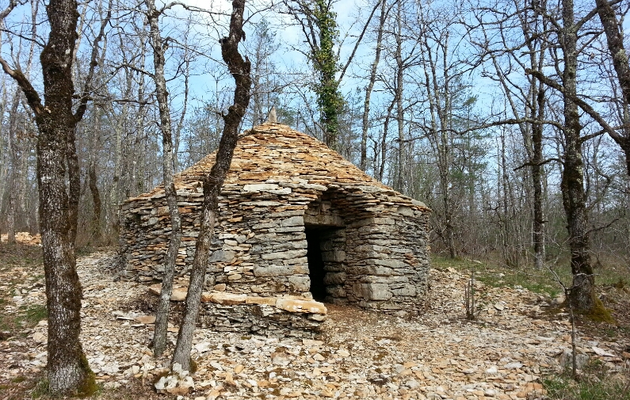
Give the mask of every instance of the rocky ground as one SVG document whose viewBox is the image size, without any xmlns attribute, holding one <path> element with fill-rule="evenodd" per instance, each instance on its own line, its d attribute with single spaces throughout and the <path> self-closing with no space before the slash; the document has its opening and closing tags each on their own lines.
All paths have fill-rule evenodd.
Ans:
<svg viewBox="0 0 630 400">
<path fill-rule="evenodd" d="M 466 321 L 463 304 L 464 290 L 468 277 L 453 269 L 431 271 L 431 290 L 424 315 L 410 321 L 347 307 L 331 306 L 323 332 L 316 340 L 284 337 L 268 337 L 197 330 L 192 355 L 198 366 L 193 377 L 182 374 L 176 382 L 158 378 L 166 374 L 169 354 L 158 360 L 153 359 L 147 346 L 152 334 L 152 326 L 143 318 L 151 308 L 153 299 L 144 285 L 121 281 L 114 282 L 107 268 L 112 253 L 95 253 L 79 259 L 78 267 L 84 291 L 82 341 L 90 364 L 103 388 L 102 398 L 152 399 L 156 398 L 223 399 L 310 399 L 333 398 L 394 399 L 498 399 L 544 398 L 543 378 L 566 363 L 570 349 L 571 327 L 567 314 L 550 312 L 549 299 L 520 288 L 492 288 L 477 282 L 477 298 L 481 310 L 475 321 Z M 46 320 L 19 334 L 5 332 L 0 341 L 0 398 L 31 398 L 32 382 L 40 378 L 46 363 Z M 627 333 L 601 337 L 578 329 L 578 361 L 599 360 L 614 373 L 627 374 L 630 367 L 630 338 Z M 9 271 L 18 281 L 7 279 L 8 270 L 0 278 L 0 292 L 13 291 L 8 300 L 0 304 L 6 312 L 46 302 L 41 274 L 25 267 Z M 171 328 L 170 339 L 174 344 L 176 328 Z M 162 393 L 156 393 L 155 382 Z"/>
</svg>

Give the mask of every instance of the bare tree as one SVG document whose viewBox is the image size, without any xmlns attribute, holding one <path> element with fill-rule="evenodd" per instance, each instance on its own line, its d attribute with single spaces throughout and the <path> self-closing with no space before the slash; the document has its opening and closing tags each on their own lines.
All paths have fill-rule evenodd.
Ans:
<svg viewBox="0 0 630 400">
<path fill-rule="evenodd" d="M 527 158 L 521 167 L 529 167 L 531 171 L 533 220 L 532 225 L 532 238 L 534 250 L 534 263 L 537 268 L 543 268 L 545 257 L 545 218 L 543 204 L 543 177 L 544 173 L 543 134 L 545 123 L 546 96 L 544 84 L 532 76 L 524 74 L 526 69 L 542 71 L 547 59 L 547 52 L 549 45 L 549 20 L 543 17 L 547 2 L 529 1 L 523 2 L 516 0 L 512 4 L 513 13 L 504 13 L 498 6 L 490 7 L 490 13 L 497 16 L 492 24 L 484 23 L 484 13 L 476 14 L 478 25 L 483 33 L 481 38 L 474 43 L 481 53 L 480 58 L 490 58 L 494 72 L 485 75 L 497 81 L 505 94 L 505 100 L 523 139 L 523 145 Z M 517 66 L 521 68 L 521 74 L 527 78 L 527 82 L 511 77 L 510 74 Z M 516 52 L 511 49 L 523 47 L 527 52 Z M 493 30 L 498 35 L 492 35 L 487 29 Z M 522 237 L 514 237 L 513 240 L 521 241 Z M 498 38 L 494 44 L 491 35 Z M 510 255 L 516 255 L 514 251 L 510 251 Z"/>
<path fill-rule="evenodd" d="M 28 134 L 27 121 L 30 117 L 27 110 L 21 112 L 21 104 L 23 100 L 22 92 L 18 85 L 13 96 L 9 112 L 8 129 L 8 146 L 11 163 L 11 172 L 9 176 L 9 184 L 5 186 L 8 193 L 8 201 L 6 217 L 7 219 L 6 225 L 8 238 L 8 243 L 15 243 L 16 223 L 16 218 L 20 215 L 24 215 L 26 211 L 24 205 L 24 177 L 27 172 L 27 159 L 26 152 L 28 148 Z M 37 38 L 37 25 L 36 20 L 39 3 L 32 1 L 31 8 L 30 44 L 24 71 L 26 77 L 30 76 L 34 54 L 35 42 Z M 20 38 L 19 50 L 23 48 L 22 38 Z M 22 34 L 26 37 L 25 33 Z"/>
<path fill-rule="evenodd" d="M 455 240 L 455 207 L 452 189 L 450 169 L 453 161 L 451 137 L 453 130 L 453 94 L 455 78 L 451 74 L 454 68 L 448 64 L 451 42 L 449 29 L 434 30 L 430 26 L 427 16 L 421 14 L 420 19 L 423 34 L 421 38 L 422 53 L 424 68 L 426 90 L 429 102 L 429 122 L 426 127 L 429 139 L 436 154 L 437 165 L 439 173 L 439 189 L 442 209 L 435 214 L 439 216 L 441 229 L 439 233 L 452 259 L 458 255 Z"/>
<path fill-rule="evenodd" d="M 40 60 L 44 84 L 44 101 L 19 66 L 11 66 L 5 59 L 0 59 L 0 63 L 5 73 L 12 77 L 22 90 L 33 113 L 39 130 L 37 142 L 39 205 L 46 287 L 48 315 L 48 376 L 50 392 L 54 395 L 94 391 L 94 376 L 87 363 L 79 338 L 81 324 L 80 317 L 82 290 L 76 270 L 75 244 L 77 224 L 78 172 L 76 161 L 75 134 L 76 126 L 85 112 L 93 71 L 96 66 L 95 56 L 77 107 L 73 112 L 74 83 L 72 77 L 73 56 L 77 37 L 77 22 L 79 17 L 76 0 L 51 0 L 46 8 L 50 29 L 48 40 L 41 53 Z M 18 3 L 12 0 L 9 5 L 0 15 L 1 22 Z M 96 47 L 107 23 L 105 18 L 99 36 L 94 44 Z"/>
<path fill-rule="evenodd" d="M 564 208 L 567 216 L 567 226 L 569 234 L 569 245 L 571 253 L 571 267 L 573 275 L 573 283 L 570 293 L 569 300 L 577 310 L 592 310 L 595 305 L 594 278 L 590 255 L 586 206 L 586 198 L 584 190 L 583 163 L 581 147 L 583 142 L 578 107 L 573 98 L 577 97 L 577 83 L 578 53 L 577 44 L 579 24 L 575 21 L 573 0 L 562 0 L 562 19 L 563 27 L 560 34 L 563 53 L 564 68 L 562 72 L 562 81 L 564 89 L 564 125 L 563 129 L 564 143 L 564 158 L 562 178 L 561 184 Z"/>
<path fill-rule="evenodd" d="M 540 71 L 528 69 L 525 71 L 534 76 L 546 85 L 560 91 L 563 101 L 563 114 L 564 122 L 562 126 L 563 151 L 561 188 L 564 211 L 566 215 L 569 247 L 571 255 L 571 267 L 573 279 L 569 300 L 574 308 L 583 312 L 589 312 L 601 305 L 595 294 L 595 281 L 590 251 L 588 212 L 586 204 L 587 198 L 584 186 L 584 162 L 582 152 L 582 147 L 585 141 L 593 137 L 592 135 L 582 136 L 579 108 L 585 109 L 590 107 L 578 95 L 578 41 L 580 29 L 593 17 L 593 12 L 587 14 L 580 19 L 576 19 L 573 0 L 561 0 L 561 17 L 551 22 L 556 26 L 559 43 L 562 52 L 561 59 L 556 60 L 556 69 L 559 73 L 560 82 L 551 79 Z"/>
<path fill-rule="evenodd" d="M 248 56 L 252 63 L 251 75 L 252 79 L 251 102 L 250 110 L 252 127 L 264 122 L 265 118 L 277 99 L 282 90 L 284 85 L 280 83 L 278 77 L 277 66 L 274 61 L 277 57 L 277 51 L 280 45 L 277 41 L 275 34 L 266 20 L 263 20 L 255 25 L 253 35 L 249 34 L 253 42 L 252 47 L 248 52 Z"/>
<path fill-rule="evenodd" d="M 201 212 L 201 224 L 195 252 L 188 291 L 185 303 L 185 311 L 182 324 L 179 330 L 176 348 L 174 353 L 172 363 L 179 363 L 183 370 L 190 370 L 190 354 L 193 336 L 198 314 L 202 291 L 204 286 L 209 256 L 209 250 L 214 232 L 214 228 L 218 210 L 218 198 L 224 180 L 230 167 L 233 154 L 237 143 L 239 126 L 246 112 L 250 99 L 251 80 L 250 73 L 251 65 L 248 59 L 243 59 L 238 50 L 238 44 L 246 37 L 243 30 L 244 18 L 245 0 L 233 0 L 228 36 L 220 40 L 223 59 L 235 81 L 234 101 L 224 118 L 224 129 L 216 156 L 216 161 L 208 175 L 204 176 L 203 183 L 204 199 Z"/>
<path fill-rule="evenodd" d="M 367 171 L 367 142 L 369 129 L 371 97 L 375 85 L 379 63 L 383 45 L 383 37 L 385 25 L 389 12 L 388 4 L 387 0 L 380 0 L 380 4 L 381 6 L 375 46 L 375 55 L 370 70 L 370 76 L 366 87 L 363 113 L 362 120 L 362 129 L 360 153 L 360 167 L 363 171 Z"/>
<path fill-rule="evenodd" d="M 167 203 L 169 208 L 171 227 L 171 232 L 168 249 L 164 259 L 164 274 L 162 280 L 162 286 L 156 316 L 153 344 L 154 356 L 160 356 L 166 348 L 166 339 L 170 302 L 173 286 L 174 272 L 181 240 L 181 218 L 177 202 L 177 194 L 173 179 L 174 171 L 174 157 L 172 133 L 172 127 L 165 73 L 165 44 L 160 32 L 159 18 L 164 10 L 156 9 L 154 0 L 145 0 L 150 31 L 150 39 L 153 52 L 154 71 L 151 75 L 155 83 L 160 117 L 160 128 L 162 135 L 162 161 L 163 181 Z"/>
</svg>

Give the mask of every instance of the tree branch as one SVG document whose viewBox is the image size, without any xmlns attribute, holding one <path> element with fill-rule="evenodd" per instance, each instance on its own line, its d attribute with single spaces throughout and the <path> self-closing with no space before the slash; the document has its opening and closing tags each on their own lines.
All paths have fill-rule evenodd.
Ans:
<svg viewBox="0 0 630 400">
<path fill-rule="evenodd" d="M 622 146 L 626 139 L 621 135 L 611 126 L 607 123 L 603 117 L 586 102 L 576 95 L 570 95 L 564 91 L 564 87 L 557 82 L 544 75 L 542 72 L 529 69 L 526 69 L 525 72 L 535 77 L 548 86 L 558 91 L 569 98 L 570 100 L 574 102 L 585 112 L 598 123 L 609 136 L 617 143 Z M 581 143 L 595 136 L 590 135 L 580 139 Z"/>
<path fill-rule="evenodd" d="M 25 95 L 29 105 L 35 114 L 37 116 L 41 115 L 45 109 L 41 102 L 41 98 L 28 79 L 18 67 L 14 69 L 10 67 L 8 63 L 4 58 L 0 57 L 0 64 L 4 72 L 15 80 L 16 82 L 23 91 Z M 24 4 L 16 0 L 11 0 L 5 9 L 0 12 L 0 27 L 3 32 L 4 30 L 4 20 L 18 4 Z"/>
<path fill-rule="evenodd" d="M 562 160 L 558 158 L 549 158 L 538 163 L 530 162 L 525 163 L 513 169 L 513 171 L 517 171 L 525 167 L 530 166 L 541 166 L 551 162 L 557 162 L 561 164 L 562 164 Z"/>
<path fill-rule="evenodd" d="M 74 117 L 77 122 L 81 120 L 86 110 L 88 101 L 90 97 L 89 94 L 91 90 L 91 86 L 94 75 L 95 69 L 98 64 L 97 59 L 99 55 L 99 43 L 105 35 L 105 29 L 111 18 L 111 0 L 105 17 L 101 22 L 101 26 L 99 32 L 94 41 L 88 73 L 83 86 L 83 90 L 80 98 L 79 105 L 74 115 Z"/>
<path fill-rule="evenodd" d="M 377 1 L 364 25 L 362 30 L 349 57 L 348 58 L 342 70 L 338 79 L 338 82 L 341 82 L 345 74 L 347 69 L 351 63 L 362 40 L 375 13 L 378 8 L 381 4 L 381 1 L 386 1 L 384 0 Z"/>
</svg>

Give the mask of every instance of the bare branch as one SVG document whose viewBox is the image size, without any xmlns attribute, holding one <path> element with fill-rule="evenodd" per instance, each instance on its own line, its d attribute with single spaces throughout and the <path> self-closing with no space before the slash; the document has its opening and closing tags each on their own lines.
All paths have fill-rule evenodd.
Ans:
<svg viewBox="0 0 630 400">
<path fill-rule="evenodd" d="M 525 72 L 535 77 L 548 86 L 558 91 L 573 101 L 585 112 L 598 123 L 600 124 L 605 132 L 609 134 L 614 141 L 623 146 L 624 139 L 613 127 L 608 124 L 604 118 L 585 101 L 578 96 L 573 96 L 566 93 L 562 85 L 546 76 L 542 72 L 529 69 L 526 69 Z M 583 142 L 598 135 L 593 136 L 589 135 L 579 139 Z"/>
<path fill-rule="evenodd" d="M 105 29 L 111 18 L 111 2 L 110 0 L 107 13 L 105 17 L 101 22 L 101 26 L 99 32 L 94 41 L 91 56 L 88 73 L 83 86 L 83 90 L 80 98 L 79 105 L 74 115 L 77 122 L 81 120 L 86 110 L 92 83 L 94 76 L 95 69 L 98 64 L 97 59 L 99 55 L 99 42 L 105 37 Z"/>
<path fill-rule="evenodd" d="M 347 69 L 351 63 L 361 42 L 376 11 L 380 6 L 382 1 L 386 1 L 384 0 L 377 1 L 365 23 L 352 51 L 347 60 L 344 66 L 341 71 L 338 81 L 341 82 L 345 74 Z"/>
<path fill-rule="evenodd" d="M 556 162 L 562 164 L 562 160 L 558 158 L 550 158 L 545 160 L 538 163 L 530 162 L 525 163 L 513 169 L 513 171 L 517 171 L 523 168 L 530 166 L 541 166 L 551 162 Z"/>
</svg>

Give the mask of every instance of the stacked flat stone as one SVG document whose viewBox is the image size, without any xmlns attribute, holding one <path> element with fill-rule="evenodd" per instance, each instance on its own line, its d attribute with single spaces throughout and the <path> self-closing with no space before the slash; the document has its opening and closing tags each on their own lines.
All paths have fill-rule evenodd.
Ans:
<svg viewBox="0 0 630 400">
<path fill-rule="evenodd" d="M 429 209 L 422 203 L 401 194 L 371 178 L 316 139 L 280 124 L 265 123 L 241 135 L 219 201 L 219 213 L 208 272 L 207 289 L 211 291 L 274 298 L 290 296 L 311 300 L 306 230 L 310 226 L 335 228 L 326 230 L 320 244 L 325 273 L 326 301 L 339 304 L 354 304 L 365 308 L 402 313 L 418 313 L 422 306 L 428 283 L 429 260 L 427 238 Z M 162 264 L 170 232 L 169 215 L 162 186 L 129 200 L 122 205 L 123 221 L 120 238 L 120 255 L 127 274 L 140 281 L 160 281 L 163 270 Z M 191 266 L 199 225 L 199 212 L 203 198 L 201 179 L 214 164 L 214 153 L 176 176 L 175 181 L 182 220 L 183 238 L 177 262 L 177 275 L 186 274 Z"/>
</svg>

